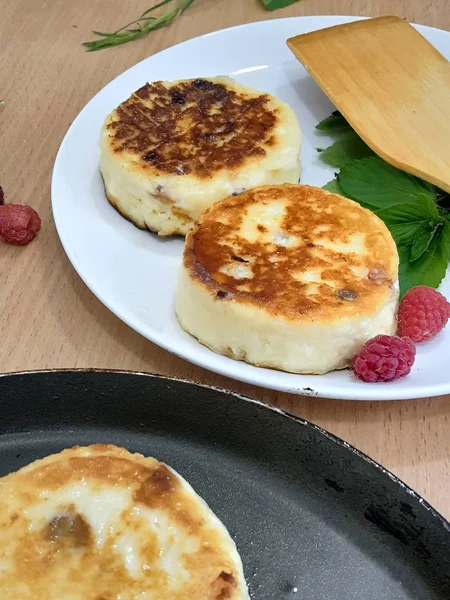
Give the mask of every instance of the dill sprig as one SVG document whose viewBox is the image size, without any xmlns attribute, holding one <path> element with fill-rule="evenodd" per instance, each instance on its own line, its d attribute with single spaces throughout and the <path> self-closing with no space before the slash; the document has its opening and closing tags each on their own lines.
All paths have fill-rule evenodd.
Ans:
<svg viewBox="0 0 450 600">
<path fill-rule="evenodd" d="M 145 36 L 152 31 L 167 26 L 187 9 L 195 0 L 163 0 L 146 11 L 139 17 L 139 18 L 115 31 L 108 33 L 94 31 L 91 33 L 103 39 L 82 43 L 89 52 L 116 46 L 130 42 Z M 153 16 L 149 14 L 155 10 L 173 2 L 175 1 L 175 6 L 159 16 Z"/>
</svg>

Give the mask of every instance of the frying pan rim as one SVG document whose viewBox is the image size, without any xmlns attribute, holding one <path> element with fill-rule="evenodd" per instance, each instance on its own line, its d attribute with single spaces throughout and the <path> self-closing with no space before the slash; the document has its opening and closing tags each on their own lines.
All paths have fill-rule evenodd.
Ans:
<svg viewBox="0 0 450 600">
<path fill-rule="evenodd" d="M 398 485 L 427 511 L 450 535 L 450 520 L 448 520 L 424 498 L 396 475 L 366 454 L 341 438 L 321 427 L 307 420 L 297 416 L 281 408 L 269 405 L 261 401 L 227 389 L 223 387 L 200 383 L 191 380 L 149 372 L 117 369 L 95 368 L 51 368 L 45 369 L 14 371 L 0 373 L 0 384 L 3 379 L 31 375 L 66 373 L 87 373 L 138 376 L 170 382 L 181 383 L 195 386 L 234 397 L 237 400 L 244 401 L 262 408 L 314 431 L 331 442 L 349 451 L 360 460 L 375 468 L 383 475 L 388 477 L 394 484 Z"/>
</svg>

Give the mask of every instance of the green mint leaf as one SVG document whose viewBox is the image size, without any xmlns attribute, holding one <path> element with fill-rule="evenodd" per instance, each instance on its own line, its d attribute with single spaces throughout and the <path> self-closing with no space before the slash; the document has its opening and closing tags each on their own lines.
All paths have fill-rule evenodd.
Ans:
<svg viewBox="0 0 450 600">
<path fill-rule="evenodd" d="M 376 208 L 385 208 L 409 202 L 417 202 L 418 198 L 425 196 L 432 200 L 435 200 L 435 190 L 423 181 L 393 167 L 377 156 L 372 156 L 350 162 L 343 167 L 338 177 L 340 185 L 347 196 Z"/>
<path fill-rule="evenodd" d="M 435 288 L 439 286 L 446 273 L 450 254 L 450 223 L 446 222 L 433 237 L 427 251 L 417 260 L 411 263 L 411 253 L 409 247 L 403 246 L 398 248 L 400 260 L 399 274 L 400 292 L 401 297 L 411 288 L 418 285 L 426 285 Z"/>
<path fill-rule="evenodd" d="M 419 229 L 415 236 L 411 246 L 410 253 L 410 261 L 413 262 L 417 260 L 428 250 L 433 239 L 438 230 L 443 224 L 437 223 L 432 229 L 430 226 Z"/>
<path fill-rule="evenodd" d="M 376 211 L 377 216 L 383 220 L 388 227 L 397 245 L 412 245 L 418 236 L 428 231 L 430 235 L 430 240 L 436 229 L 443 223 L 444 219 L 439 213 L 437 206 L 433 200 L 425 196 L 420 196 L 415 203 L 405 203 Z M 417 246 L 413 254 L 417 259 L 420 255 L 415 253 L 419 252 L 420 242 L 417 242 Z"/>
<path fill-rule="evenodd" d="M 299 0 L 261 0 L 263 4 L 266 9 L 272 11 L 281 8 L 285 7 L 292 4 Z"/>
<path fill-rule="evenodd" d="M 338 140 L 324 150 L 317 149 L 320 153 L 321 160 L 332 167 L 343 168 L 349 161 L 375 155 L 374 153 L 366 143 L 359 137 L 357 133 L 352 130 L 350 130 Z"/>
<path fill-rule="evenodd" d="M 428 221 L 438 221 L 442 222 L 442 218 L 439 213 L 438 209 L 433 199 L 427 196 L 419 196 L 415 203 L 408 202 L 403 204 L 396 205 L 383 209 L 377 211 L 377 215 L 388 225 L 396 225 L 416 223 L 420 223 Z"/>
<path fill-rule="evenodd" d="M 397 247 L 402 246 L 411 246 L 417 236 L 422 229 L 422 225 L 419 223 L 407 223 L 399 225 L 390 225 L 386 223 L 391 234 L 396 243 Z M 379 216 L 378 211 L 376 214 Z"/>
<path fill-rule="evenodd" d="M 322 189 L 324 189 L 332 193 L 333 193 L 346 197 L 351 200 L 353 200 L 353 199 L 346 195 L 342 189 L 337 178 L 336 176 L 336 178 L 332 180 L 323 186 L 322 185 Z M 364 206 L 361 202 L 360 205 Z"/>
<path fill-rule="evenodd" d="M 342 196 L 354 201 L 354 199 L 344 193 L 339 183 L 338 178 L 336 178 L 321 187 L 328 191 Z M 362 207 L 370 210 L 374 213 L 373 207 L 368 206 L 361 202 L 358 202 Z"/>
<path fill-rule="evenodd" d="M 342 189 L 339 184 L 337 178 L 335 178 L 323 186 L 323 190 L 324 189 L 332 193 L 338 194 L 344 196 L 345 196 Z"/>
<path fill-rule="evenodd" d="M 337 111 L 334 111 L 330 116 L 324 119 L 316 125 L 316 129 L 320 131 L 325 132 L 331 135 L 333 134 L 347 132 L 352 131 L 351 127 L 344 117 Z"/>
</svg>

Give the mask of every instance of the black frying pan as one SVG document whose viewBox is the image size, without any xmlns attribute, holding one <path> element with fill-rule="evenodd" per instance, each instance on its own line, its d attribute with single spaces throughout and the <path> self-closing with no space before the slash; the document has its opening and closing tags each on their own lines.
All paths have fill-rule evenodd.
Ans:
<svg viewBox="0 0 450 600">
<path fill-rule="evenodd" d="M 0 474 L 6 474 L 38 458 L 76 444 L 110 442 L 163 460 L 180 472 L 209 504 L 233 535 L 241 555 L 252 596 L 255 600 L 450 600 L 450 525 L 412 491 L 374 462 L 326 432 L 304 421 L 241 397 L 179 381 L 138 374 L 68 371 L 21 374 L 0 376 Z"/>
</svg>

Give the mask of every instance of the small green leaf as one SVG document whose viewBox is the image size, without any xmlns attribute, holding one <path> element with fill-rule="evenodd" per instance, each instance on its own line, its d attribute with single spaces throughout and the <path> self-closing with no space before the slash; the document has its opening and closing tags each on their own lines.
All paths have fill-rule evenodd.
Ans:
<svg viewBox="0 0 450 600">
<path fill-rule="evenodd" d="M 437 231 L 443 224 L 438 223 L 433 227 L 424 227 L 419 229 L 414 238 L 411 246 L 410 255 L 410 261 L 413 262 L 417 260 L 428 250 L 431 243 Z"/>
<path fill-rule="evenodd" d="M 281 8 L 285 7 L 292 4 L 299 0 L 261 0 L 263 4 L 266 9 L 272 11 Z"/>
<path fill-rule="evenodd" d="M 400 292 L 402 297 L 410 288 L 419 285 L 426 285 L 435 288 L 439 286 L 446 273 L 450 254 L 450 223 L 446 222 L 438 231 L 431 241 L 428 250 L 417 260 L 411 263 L 411 256 L 410 247 L 403 246 L 399 247 L 400 266 L 399 271 Z"/>
<path fill-rule="evenodd" d="M 332 193 L 335 193 L 340 195 L 345 196 L 341 187 L 340 186 L 337 178 L 335 178 L 323 186 L 323 190 L 324 189 Z"/>
<path fill-rule="evenodd" d="M 352 198 L 344 193 L 340 185 L 337 177 L 323 186 L 322 189 L 340 195 L 356 202 L 365 208 L 374 212 L 373 207 L 368 206 L 361 202 L 356 201 Z"/>
<path fill-rule="evenodd" d="M 402 204 L 396 205 L 376 211 L 378 216 L 389 225 L 391 224 L 396 225 L 416 223 L 420 224 L 423 222 L 438 220 L 442 223 L 442 218 L 433 199 L 426 196 L 419 196 L 414 203 L 409 202 Z"/>
<path fill-rule="evenodd" d="M 349 161 L 375 155 L 370 148 L 352 129 L 338 140 L 324 150 L 319 150 L 321 160 L 332 167 L 343 168 Z"/>
<path fill-rule="evenodd" d="M 390 224 L 386 223 L 387 226 L 398 247 L 399 246 L 411 246 L 422 227 L 421 223 L 414 223 L 394 224 Z M 377 211 L 377 216 L 380 216 Z"/>
<path fill-rule="evenodd" d="M 415 203 L 405 203 L 376 211 L 377 216 L 383 220 L 388 227 L 397 245 L 405 245 L 410 246 L 415 243 L 416 238 L 425 232 L 428 231 L 431 239 L 437 229 L 444 221 L 434 201 L 425 196 L 420 196 Z M 417 259 L 421 254 L 416 254 L 421 246 L 419 241 L 415 251 L 411 254 Z"/>
<path fill-rule="evenodd" d="M 347 132 L 353 130 L 349 124 L 339 111 L 334 111 L 330 116 L 324 119 L 316 125 L 316 129 L 320 131 L 325 132 L 331 135 L 334 134 Z"/>
<path fill-rule="evenodd" d="M 427 249 L 434 235 L 444 222 L 444 218 L 440 214 L 435 202 L 431 199 L 425 196 L 420 196 L 415 203 L 405 203 L 376 211 L 377 216 L 383 220 L 388 227 L 398 247 L 399 246 L 415 246 L 411 251 L 411 261 L 417 260 Z"/>
<path fill-rule="evenodd" d="M 435 191 L 427 183 L 393 167 L 377 156 L 372 156 L 352 161 L 344 166 L 339 175 L 339 183 L 346 195 L 376 208 L 385 208 L 409 202 L 417 202 L 418 198 L 424 196 L 435 200 Z"/>
</svg>

